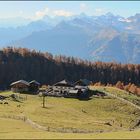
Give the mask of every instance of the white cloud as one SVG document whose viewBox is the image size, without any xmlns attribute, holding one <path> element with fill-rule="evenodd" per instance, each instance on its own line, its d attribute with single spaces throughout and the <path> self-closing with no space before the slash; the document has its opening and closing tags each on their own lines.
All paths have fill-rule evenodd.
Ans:
<svg viewBox="0 0 140 140">
<path fill-rule="evenodd" d="M 106 11 L 106 10 L 102 8 L 96 8 L 95 11 L 95 13 L 93 14 L 97 15 L 101 15 L 107 12 Z"/>
<path fill-rule="evenodd" d="M 35 18 L 39 19 L 48 14 L 50 10 L 47 6 L 45 9 L 38 11 L 35 13 Z"/>
<path fill-rule="evenodd" d="M 68 17 L 73 15 L 73 13 L 69 11 L 61 10 L 55 10 L 51 13 L 53 13 L 53 15 L 58 16 L 63 16 Z"/>
<path fill-rule="evenodd" d="M 85 3 L 81 3 L 80 6 L 80 10 L 83 12 L 88 9 L 88 7 Z"/>
<path fill-rule="evenodd" d="M 55 10 L 57 9 L 54 10 L 47 7 L 42 10 L 37 11 L 36 10 L 34 19 L 37 20 L 35 19 L 40 19 L 44 16 L 46 15 L 53 16 L 65 16 L 66 17 L 74 15 L 73 14 L 73 12 L 69 11 L 68 11 L 61 9 Z"/>
<path fill-rule="evenodd" d="M 104 11 L 102 10 L 104 9 L 98 8 L 94 10 L 99 13 Z"/>
</svg>

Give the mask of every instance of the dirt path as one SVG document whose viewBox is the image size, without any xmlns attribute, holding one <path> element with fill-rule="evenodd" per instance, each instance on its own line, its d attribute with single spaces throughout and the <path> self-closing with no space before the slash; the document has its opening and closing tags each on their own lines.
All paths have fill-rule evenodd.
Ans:
<svg viewBox="0 0 140 140">
<path fill-rule="evenodd" d="M 23 116 L 19 115 L 19 116 L 12 115 L 2 115 L 4 116 L 0 116 L 0 118 L 11 119 L 15 120 L 19 120 L 23 121 L 27 124 L 33 127 L 34 128 L 45 131 L 52 132 L 68 133 L 99 133 L 103 132 L 101 130 L 97 130 L 96 132 L 96 130 L 92 131 L 94 130 L 84 130 L 73 128 L 53 128 L 48 126 L 48 128 L 46 125 L 46 127 L 39 124 L 33 121 L 25 116 L 21 115 Z M 97 123 L 109 125 L 107 122 L 94 122 Z M 109 131 L 103 131 L 106 132 L 111 132 Z"/>
</svg>

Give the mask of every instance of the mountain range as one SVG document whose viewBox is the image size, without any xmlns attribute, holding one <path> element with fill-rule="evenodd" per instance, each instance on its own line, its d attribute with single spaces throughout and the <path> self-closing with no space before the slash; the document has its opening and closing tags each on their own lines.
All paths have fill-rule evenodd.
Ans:
<svg viewBox="0 0 140 140">
<path fill-rule="evenodd" d="M 8 27 L 8 28 L 0 26 L 0 38 L 1 38 L 0 42 L 1 46 L 6 46 L 10 45 L 20 47 L 18 46 L 43 51 L 47 51 L 51 53 L 56 55 L 60 54 L 68 56 L 81 57 L 79 58 L 95 61 L 112 62 L 110 61 L 121 63 L 131 63 L 140 64 L 140 14 L 136 14 L 127 18 L 117 15 L 113 15 L 112 13 L 108 13 L 104 15 L 98 16 L 89 16 L 83 13 L 82 14 L 69 17 L 61 17 L 59 16 L 52 18 L 48 16 L 44 16 L 41 20 L 31 21 L 28 24 L 15 27 Z"/>
</svg>

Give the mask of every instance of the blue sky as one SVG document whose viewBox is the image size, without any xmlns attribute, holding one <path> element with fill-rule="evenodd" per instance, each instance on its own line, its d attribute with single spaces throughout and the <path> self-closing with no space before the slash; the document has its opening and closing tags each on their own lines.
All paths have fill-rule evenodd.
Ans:
<svg viewBox="0 0 140 140">
<path fill-rule="evenodd" d="M 116 15 L 120 15 L 126 17 L 128 17 L 137 13 L 140 13 L 140 1 L 133 1 L 135 2 L 129 1 L 98 1 L 100 2 L 94 1 L 66 1 L 68 2 L 60 1 L 45 1 L 4 1 L 0 1 L 0 18 L 19 17 L 29 18 L 34 19 L 38 19 L 44 16 L 44 15 L 55 16 L 57 15 L 68 16 L 79 14 L 83 12 L 87 14 L 88 15 L 100 15 L 110 12 Z"/>
</svg>

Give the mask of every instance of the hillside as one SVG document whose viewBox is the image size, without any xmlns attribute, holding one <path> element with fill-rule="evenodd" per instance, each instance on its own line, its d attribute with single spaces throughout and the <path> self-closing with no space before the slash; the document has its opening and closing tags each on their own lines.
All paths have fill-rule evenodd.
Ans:
<svg viewBox="0 0 140 140">
<path fill-rule="evenodd" d="M 28 36 L 23 39 L 16 41 L 15 46 L 21 46 L 29 48 L 43 51 L 47 51 L 55 55 L 64 55 L 69 56 L 78 57 L 78 56 L 81 58 L 86 59 L 87 57 L 88 52 L 87 47 L 86 48 L 89 39 L 89 35 L 80 27 L 74 26 L 72 26 L 66 22 L 62 21 L 60 24 L 53 28 L 49 30 L 44 30 L 39 32 L 35 32 Z M 11 45 L 14 45 L 14 43 L 11 43 Z M 79 52 L 81 52 L 80 55 L 80 57 L 79 54 Z"/>
<path fill-rule="evenodd" d="M 124 64 L 110 63 L 94 62 L 83 60 L 78 58 L 62 56 L 62 55 L 57 56 L 53 56 L 53 55 L 47 52 L 42 53 L 34 50 L 30 50 L 25 48 L 23 48 L 8 47 L 1 50 L 0 51 L 0 89 L 4 90 L 9 88 L 10 83 L 21 79 L 25 80 L 30 81 L 34 79 L 38 81 L 42 84 L 53 84 L 64 79 L 66 79 L 72 82 L 74 82 L 78 80 L 83 78 L 88 79 L 94 82 L 99 82 L 99 81 L 104 84 L 110 83 L 111 84 L 115 84 L 119 81 L 121 81 L 125 83 L 123 84 L 133 83 L 139 86 L 140 78 L 140 65 L 129 64 L 123 65 Z"/>
<path fill-rule="evenodd" d="M 112 61 L 120 62 L 125 63 L 135 63 L 139 64 L 139 58 L 140 54 L 139 47 L 140 49 L 140 44 L 139 39 L 140 41 L 140 35 L 134 34 L 130 34 L 122 33 L 124 34 L 120 34 L 114 37 L 110 40 L 108 39 L 106 43 L 105 43 L 100 46 L 98 44 L 98 47 L 93 51 L 92 56 L 92 57 L 94 61 L 101 60 L 105 62 Z M 102 43 L 102 38 L 104 37 L 100 37 L 100 40 Z M 94 44 L 93 45 L 94 47 Z"/>
<path fill-rule="evenodd" d="M 46 97 L 46 108 L 42 108 L 42 97 L 35 95 L 29 95 L 21 94 L 19 100 L 21 102 L 14 101 L 10 98 L 5 100 L 9 105 L 4 104 L 0 104 L 0 119 L 3 123 L 0 126 L 0 130 L 2 130 L 2 134 L 1 137 L 6 138 L 11 138 L 15 137 L 16 138 L 20 137 L 27 138 L 36 138 L 51 137 L 53 138 L 58 137 L 69 138 L 67 137 L 86 138 L 96 138 L 105 136 L 105 138 L 109 138 L 115 136 L 122 138 L 135 138 L 138 136 L 139 130 L 133 131 L 128 136 L 128 131 L 133 128 L 137 123 L 140 114 L 140 110 L 133 107 L 116 99 L 108 97 L 103 98 L 95 97 L 88 101 L 81 101 L 76 99 L 72 99 L 51 97 Z M 20 120 L 23 116 L 42 126 L 46 127 L 49 132 L 38 129 L 34 129 L 32 125 L 27 122 L 26 123 L 22 120 Z M 18 124 L 12 128 L 14 129 L 7 128 L 7 123 L 15 123 Z M 13 94 L 10 92 L 2 92 L 0 95 L 8 95 Z M 24 133 L 22 137 L 20 132 Z M 5 135 L 8 130 L 9 134 Z M 20 126 L 20 130 L 16 129 Z M 33 134 L 38 134 L 36 135 L 30 135 Z M 68 134 L 65 133 L 68 132 Z M 120 134 L 120 136 L 117 135 Z"/>
<path fill-rule="evenodd" d="M 100 91 L 105 93 L 109 96 L 117 99 L 122 101 L 123 102 L 124 102 L 137 108 L 140 109 L 140 97 L 133 93 L 125 91 L 121 89 L 115 88 L 117 87 L 102 86 L 90 86 L 88 87 L 92 90 L 95 90 Z"/>
<path fill-rule="evenodd" d="M 9 119 L 0 119 L 1 127 L 0 125 L 1 136 L 0 134 L 0 139 L 113 139 L 115 137 L 120 139 L 124 138 L 125 139 L 138 139 L 140 136 L 140 130 L 132 131 L 125 131 L 113 132 L 90 134 L 72 133 L 66 133 L 50 132 L 46 132 L 35 129 L 34 129 L 20 121 Z M 18 132 L 17 130 L 18 128 Z M 8 126 L 10 127 L 7 127 Z"/>
</svg>

